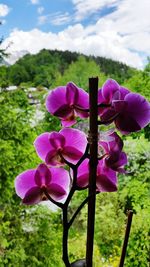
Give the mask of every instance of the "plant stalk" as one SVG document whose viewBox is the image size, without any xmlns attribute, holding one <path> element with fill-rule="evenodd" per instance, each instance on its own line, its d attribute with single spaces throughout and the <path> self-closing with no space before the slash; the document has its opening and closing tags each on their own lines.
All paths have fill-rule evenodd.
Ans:
<svg viewBox="0 0 150 267">
<path fill-rule="evenodd" d="M 94 236 L 95 212 L 96 192 L 96 183 L 97 165 L 98 161 L 97 157 L 98 153 L 98 118 L 97 120 L 98 114 L 98 109 L 97 105 L 98 99 L 98 79 L 97 77 L 95 78 L 90 78 L 89 81 L 89 88 L 90 108 L 90 115 L 89 136 L 90 150 L 89 171 L 89 190 L 88 194 L 90 197 L 89 196 L 88 206 L 88 210 L 87 231 L 87 236 L 86 257 L 86 267 L 92 267 L 93 265 L 93 256 Z"/>
<path fill-rule="evenodd" d="M 124 266 L 124 262 L 127 248 L 129 238 L 131 226 L 132 222 L 133 212 L 132 210 L 129 210 L 128 215 L 128 219 L 126 229 L 124 241 L 122 249 L 122 252 L 120 260 L 119 267 L 123 267 Z"/>
<path fill-rule="evenodd" d="M 69 261 L 68 252 L 68 232 L 69 232 L 67 214 L 67 207 L 63 208 L 63 258 L 62 256 L 65 265 L 66 267 L 70 267 L 71 266 Z"/>
</svg>

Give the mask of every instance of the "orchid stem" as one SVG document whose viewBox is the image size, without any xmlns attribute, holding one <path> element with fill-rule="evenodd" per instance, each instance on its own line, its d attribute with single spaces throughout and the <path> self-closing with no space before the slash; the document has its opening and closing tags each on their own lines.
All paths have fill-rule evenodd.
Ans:
<svg viewBox="0 0 150 267">
<path fill-rule="evenodd" d="M 122 249 L 121 259 L 120 260 L 119 267 L 123 267 L 124 266 L 124 262 L 127 248 L 129 238 L 131 226 L 132 222 L 133 212 L 132 210 L 129 210 L 128 215 L 128 219 L 126 229 L 124 241 Z"/>
<path fill-rule="evenodd" d="M 85 198 L 84 200 L 77 209 L 70 220 L 68 224 L 69 224 L 69 228 L 70 228 L 76 217 L 81 210 L 88 201 L 89 199 L 89 197 Z"/>
<path fill-rule="evenodd" d="M 69 194 L 64 204 L 63 205 L 63 260 L 66 267 L 70 267 L 71 266 L 69 261 L 68 250 L 68 241 L 69 229 L 77 215 L 82 208 L 88 201 L 88 199 L 85 199 L 81 204 L 72 217 L 68 223 L 68 207 L 71 200 L 77 187 L 77 170 L 79 166 L 84 160 L 84 159 L 88 157 L 89 144 L 87 144 L 85 151 L 85 152 L 76 165 L 73 164 L 64 159 L 65 163 L 73 170 L 73 183 Z"/>
<path fill-rule="evenodd" d="M 91 196 L 87 196 L 80 205 L 77 209 L 68 223 L 69 227 L 70 228 L 76 217 L 81 210 L 85 205 L 86 204 L 88 203 L 89 199 Z M 97 194 L 101 193 L 97 191 L 96 194 Z"/>
<path fill-rule="evenodd" d="M 68 250 L 68 237 L 69 231 L 68 222 L 67 207 L 64 207 L 63 212 L 63 260 L 66 267 L 70 267 L 71 266 L 69 261 Z"/>
<path fill-rule="evenodd" d="M 48 190 L 44 190 L 44 193 L 48 200 L 49 200 L 54 204 L 60 208 L 63 209 L 64 204 L 56 201 L 51 198 L 47 191 Z"/>
<path fill-rule="evenodd" d="M 89 87 L 90 107 L 90 128 L 89 139 L 91 140 L 90 145 L 90 151 L 89 172 L 89 190 L 88 194 L 92 197 L 89 197 L 88 206 L 88 210 L 87 231 L 87 237 L 86 256 L 86 266 L 88 267 L 92 267 L 93 265 L 93 255 L 94 235 L 95 214 L 96 190 L 96 183 L 97 165 L 98 161 L 97 157 L 98 153 L 98 125 L 97 121 L 98 111 L 97 103 L 98 95 L 98 77 L 94 78 L 90 78 L 89 81 Z"/>
</svg>

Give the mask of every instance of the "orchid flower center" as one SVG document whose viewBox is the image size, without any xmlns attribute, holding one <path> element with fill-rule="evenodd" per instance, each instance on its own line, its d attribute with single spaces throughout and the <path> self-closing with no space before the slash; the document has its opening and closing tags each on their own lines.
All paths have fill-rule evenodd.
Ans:
<svg viewBox="0 0 150 267">
<path fill-rule="evenodd" d="M 67 121 L 71 121 L 75 119 L 75 115 L 74 108 L 72 108 L 72 112 L 71 113 L 66 119 Z"/>
<path fill-rule="evenodd" d="M 45 201 L 48 200 L 48 199 L 44 192 L 41 192 L 41 198 L 40 196 L 41 201 Z"/>
<path fill-rule="evenodd" d="M 63 150 L 64 149 L 60 148 L 57 150 L 57 159 L 60 163 L 64 164 L 65 163 L 64 159 L 62 155 Z"/>
<path fill-rule="evenodd" d="M 47 196 L 45 194 L 45 190 L 46 192 L 47 188 L 45 184 L 42 184 L 41 187 L 41 196 L 40 197 L 41 201 L 45 201 L 48 200 Z"/>
</svg>

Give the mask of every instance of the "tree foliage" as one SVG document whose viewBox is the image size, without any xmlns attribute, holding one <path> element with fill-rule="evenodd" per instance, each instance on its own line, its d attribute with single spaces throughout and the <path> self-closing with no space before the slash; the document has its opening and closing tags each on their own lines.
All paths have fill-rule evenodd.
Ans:
<svg viewBox="0 0 150 267">
<path fill-rule="evenodd" d="M 64 72 L 70 68 L 70 64 L 74 63 L 82 58 L 87 62 L 95 62 L 94 69 L 96 65 L 98 71 L 99 70 L 107 76 L 110 76 L 117 79 L 120 83 L 131 77 L 135 70 L 122 63 L 105 58 L 101 57 L 95 57 L 82 55 L 75 52 L 63 51 L 65 52 L 54 50 L 50 50 L 42 49 L 38 54 L 34 55 L 27 54 L 22 58 L 17 61 L 14 65 L 7 68 L 7 79 L 9 82 L 9 84 L 19 85 L 23 82 L 32 82 L 32 85 L 35 86 L 41 85 L 50 88 L 57 78 L 58 77 L 64 74 Z M 78 70 L 78 79 L 81 80 L 80 75 L 86 73 L 87 64 L 84 68 Z M 91 74 L 95 73 L 93 69 Z M 85 74 L 84 81 L 87 77 Z M 2 86 L 1 81 L 0 82 L 0 86 Z M 71 73 L 69 71 L 69 76 Z"/>
</svg>

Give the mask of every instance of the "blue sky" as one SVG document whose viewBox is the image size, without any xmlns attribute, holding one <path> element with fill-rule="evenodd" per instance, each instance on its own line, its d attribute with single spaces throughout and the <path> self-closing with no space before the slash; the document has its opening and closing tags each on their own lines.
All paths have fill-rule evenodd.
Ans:
<svg viewBox="0 0 150 267">
<path fill-rule="evenodd" d="M 2 21 L 0 28 L 0 36 L 4 37 L 3 47 L 9 46 L 7 50 L 11 53 L 10 60 L 11 64 L 21 56 L 27 52 L 35 54 L 43 48 L 75 51 L 83 53 L 88 55 L 103 56 L 117 60 L 138 68 L 143 68 L 150 50 L 150 21 L 149 16 L 150 4 L 150 0 L 136 0 L 136 5 L 134 0 L 47 0 L 1 0 L 0 7 L 0 21 Z"/>
<path fill-rule="evenodd" d="M 13 29 L 17 28 L 24 31 L 29 31 L 34 28 L 38 28 L 42 31 L 47 32 L 51 31 L 57 33 L 63 29 L 70 24 L 74 25 L 79 21 L 76 17 L 76 7 L 71 0 L 29 0 L 4 0 L 2 4 L 8 6 L 9 9 L 7 17 L 7 22 L 4 18 L 4 23 L 1 31 L 4 37 L 8 37 L 10 33 Z M 95 22 L 99 17 L 103 17 L 107 14 L 112 13 L 115 9 L 115 5 L 106 6 L 103 7 L 95 11 L 87 16 L 83 16 L 83 18 L 79 19 L 85 27 L 86 26 Z"/>
<path fill-rule="evenodd" d="M 28 31 L 34 28 L 38 28 L 43 31 L 50 31 L 57 32 L 63 29 L 65 25 L 54 25 L 52 21 L 50 21 L 54 18 L 56 18 L 67 11 L 67 12 L 71 13 L 73 8 L 71 1 L 67 0 L 63 0 L 53 1 L 52 0 L 53 4 L 50 4 L 51 1 L 35 1 L 35 3 L 29 0 L 6 0 L 2 2 L 4 3 L 3 4 L 7 5 L 10 9 L 6 19 L 8 23 L 4 23 L 3 28 L 3 34 L 8 37 L 8 36 L 12 29 L 17 28 L 24 31 Z M 41 22 L 40 24 L 40 18 L 45 18 L 46 21 L 46 15 L 47 16 L 49 16 L 49 21 Z"/>
</svg>

